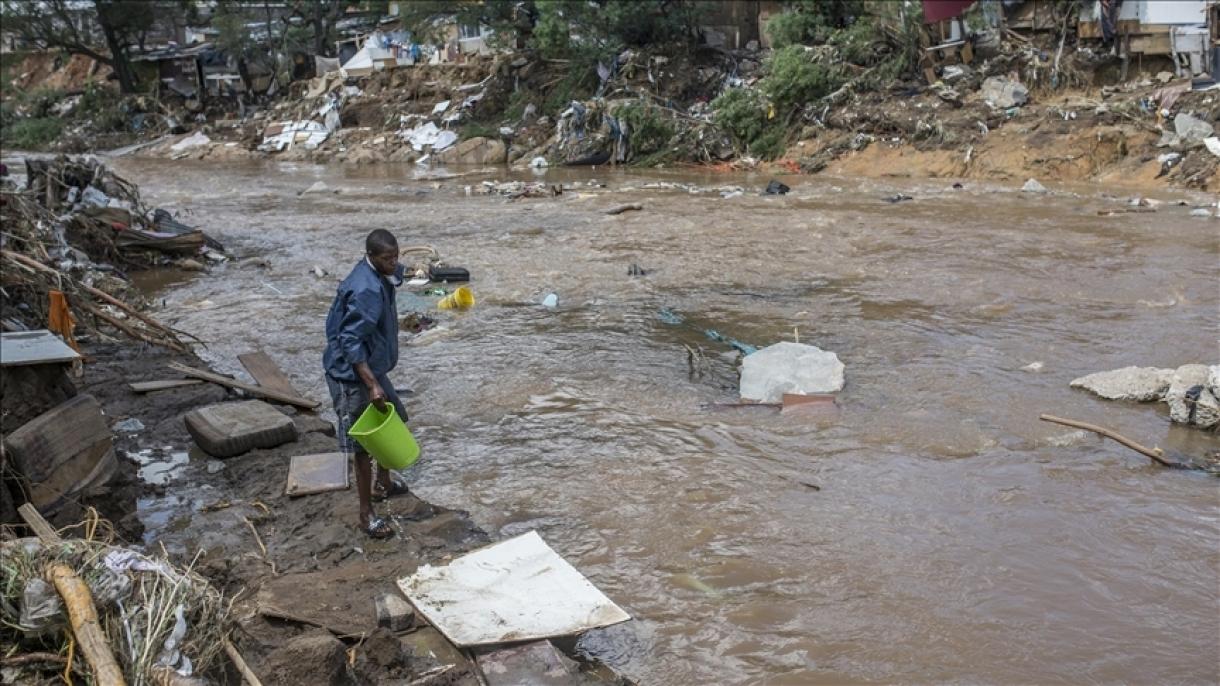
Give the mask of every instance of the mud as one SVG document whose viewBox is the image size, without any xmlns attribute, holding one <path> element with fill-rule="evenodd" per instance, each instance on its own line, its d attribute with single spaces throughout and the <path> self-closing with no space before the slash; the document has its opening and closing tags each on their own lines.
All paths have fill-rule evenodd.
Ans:
<svg viewBox="0 0 1220 686">
<path fill-rule="evenodd" d="M 191 409 L 237 397 L 218 385 L 204 384 L 146 394 L 132 393 L 127 383 L 176 377 L 165 365 L 172 362 L 205 367 L 203 360 L 153 347 L 119 344 L 92 346 L 79 389 L 98 398 L 111 424 L 135 417 L 146 427 L 138 432 L 116 432 L 116 443 L 123 469 L 106 491 L 86 501 L 114 522 L 122 539 L 167 552 L 177 563 L 191 563 L 232 599 L 240 630 L 237 642 L 252 667 L 269 684 L 374 684 L 408 677 L 438 664 L 426 655 L 413 655 L 392 635 L 375 635 L 374 597 L 396 591 L 395 581 L 421 564 L 465 551 L 489 541 L 464 512 L 433 506 L 412 495 L 397 497 L 377 506 L 379 513 L 392 519 L 398 535 L 388 541 L 371 541 L 356 528 L 357 498 L 351 490 L 293 498 L 283 495 L 289 457 L 294 455 L 335 451 L 334 425 L 315 414 L 278 407 L 298 424 L 299 440 L 273 450 L 259 450 L 221 462 L 194 448 L 182 417 Z M 348 660 L 346 644 L 304 622 L 269 619 L 260 613 L 270 607 L 341 630 L 359 658 Z M 268 550 L 264 558 L 251 526 Z"/>
</svg>

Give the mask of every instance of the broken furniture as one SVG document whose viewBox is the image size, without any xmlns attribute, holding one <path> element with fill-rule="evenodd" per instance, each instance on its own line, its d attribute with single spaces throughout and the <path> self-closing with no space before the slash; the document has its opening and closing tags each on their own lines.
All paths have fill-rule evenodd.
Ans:
<svg viewBox="0 0 1220 686">
<path fill-rule="evenodd" d="M 291 418 L 281 413 L 267 403 L 255 400 L 216 404 L 190 411 L 184 417 L 187 429 L 198 445 L 211 456 L 219 458 L 234 457 L 254 449 L 272 448 L 297 439 L 296 425 Z"/>
<path fill-rule="evenodd" d="M 0 453 L 0 464 L 13 480 L 0 488 L 12 488 L 15 503 L 29 502 L 44 513 L 54 513 L 80 495 L 86 494 L 105 484 L 117 469 L 110 430 L 98 402 L 91 396 L 78 394 L 67 373 L 71 366 L 79 363 L 81 356 L 56 335 L 45 330 L 0 334 L 0 384 L 5 402 L 3 449 Z M 2 498 L 8 505 L 1 514 L 6 520 L 14 517 L 9 498 Z"/>
</svg>

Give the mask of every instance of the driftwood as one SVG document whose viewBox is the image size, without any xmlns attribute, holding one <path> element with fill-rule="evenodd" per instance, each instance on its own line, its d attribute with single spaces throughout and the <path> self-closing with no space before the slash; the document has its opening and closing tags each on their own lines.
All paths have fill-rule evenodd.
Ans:
<svg viewBox="0 0 1220 686">
<path fill-rule="evenodd" d="M 62 542 L 62 538 L 32 504 L 26 503 L 18 507 L 18 512 L 38 538 L 45 544 L 51 545 Z"/>
<path fill-rule="evenodd" d="M 72 569 L 61 561 L 48 565 L 47 575 L 63 600 L 77 645 L 92 668 L 97 682 L 100 686 L 125 686 L 126 681 L 101 628 L 88 585 L 78 577 Z"/>
<path fill-rule="evenodd" d="M 197 379 L 172 379 L 143 382 L 135 382 L 127 384 L 134 393 L 146 393 L 183 387 L 202 384 L 204 381 Z"/>
<path fill-rule="evenodd" d="M 241 390 L 253 396 L 312 410 L 319 406 L 319 402 L 297 396 L 263 388 L 258 386 L 245 383 L 207 371 L 201 370 L 177 363 L 169 363 L 169 368 L 193 378 L 197 378 L 231 388 Z"/>
<path fill-rule="evenodd" d="M 1090 431 L 1111 439 L 1137 452 L 1166 467 L 1173 468 L 1184 468 L 1183 466 L 1164 459 L 1161 449 L 1150 449 L 1117 433 L 1100 426 L 1074 420 L 1060 418 L 1042 413 L 1040 420 L 1075 428 Z"/>
<path fill-rule="evenodd" d="M 227 638 L 223 640 L 223 646 L 225 651 L 246 682 L 251 686 L 262 686 L 262 683 L 249 667 L 242 656 Z"/>
</svg>

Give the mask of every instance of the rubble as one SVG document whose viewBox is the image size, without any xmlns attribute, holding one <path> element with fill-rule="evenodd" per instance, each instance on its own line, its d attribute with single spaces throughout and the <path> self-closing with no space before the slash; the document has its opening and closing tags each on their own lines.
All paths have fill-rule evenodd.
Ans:
<svg viewBox="0 0 1220 686">
<path fill-rule="evenodd" d="M 1025 86 L 1018 82 L 1001 77 L 990 77 L 982 83 L 982 97 L 995 108 L 1004 109 L 1025 105 L 1029 100 L 1029 91 Z"/>
<path fill-rule="evenodd" d="M 1132 366 L 1107 372 L 1099 372 L 1075 379 L 1070 382 L 1071 387 L 1087 390 L 1103 398 L 1111 400 L 1130 400 L 1140 402 L 1145 402 L 1161 400 L 1170 386 L 1173 376 L 1173 370 Z"/>
</svg>

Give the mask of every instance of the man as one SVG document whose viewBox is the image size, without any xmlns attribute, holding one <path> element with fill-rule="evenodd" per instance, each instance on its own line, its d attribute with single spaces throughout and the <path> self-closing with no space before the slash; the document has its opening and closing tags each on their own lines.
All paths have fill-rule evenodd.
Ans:
<svg viewBox="0 0 1220 686">
<path fill-rule="evenodd" d="M 391 404 L 402 419 L 407 421 L 407 413 L 387 375 L 398 362 L 398 330 L 395 289 L 402 281 L 404 269 L 398 262 L 399 250 L 396 237 L 382 228 L 368 234 L 365 243 L 366 254 L 340 285 L 326 321 L 327 347 L 322 358 L 327 382 L 339 421 L 338 439 L 343 453 L 354 453 L 360 526 L 372 538 L 387 538 L 393 535 L 393 529 L 385 519 L 375 516 L 372 507 L 372 480 L 370 456 L 347 435 L 347 431 L 370 403 L 383 412 Z M 408 492 L 406 486 L 394 481 L 388 471 L 379 465 L 377 469 L 377 483 L 379 499 Z"/>
</svg>

